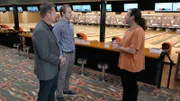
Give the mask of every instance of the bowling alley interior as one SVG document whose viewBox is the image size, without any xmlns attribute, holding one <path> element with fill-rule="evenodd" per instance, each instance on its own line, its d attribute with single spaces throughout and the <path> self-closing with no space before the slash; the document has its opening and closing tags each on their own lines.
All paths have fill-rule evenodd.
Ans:
<svg viewBox="0 0 180 101">
<path fill-rule="evenodd" d="M 118 60 L 121 53 L 120 51 L 113 48 L 112 43 L 114 39 L 122 40 L 126 32 L 129 28 L 129 25 L 125 21 L 125 17 L 129 9 L 133 8 L 137 8 L 141 10 L 142 16 L 146 21 L 147 29 L 145 32 L 145 44 L 144 48 L 145 56 L 145 69 L 138 74 L 138 84 L 139 90 L 138 97 L 138 101 L 180 101 L 180 25 L 180 1 L 176 0 L 52 0 L 51 3 L 55 4 L 56 14 L 57 14 L 56 21 L 53 25 L 57 23 L 61 18 L 59 11 L 63 4 L 70 4 L 72 11 L 72 16 L 70 21 L 74 26 L 74 35 L 76 51 L 75 61 L 73 71 L 70 80 L 70 88 L 77 92 L 77 96 L 66 96 L 64 97 L 66 101 L 121 101 L 122 99 L 123 90 L 121 82 L 121 74 L 118 65 Z M 34 74 L 34 55 L 32 43 L 32 39 L 33 31 L 40 19 L 40 5 L 44 2 L 50 2 L 50 0 L 43 0 L 39 1 L 29 0 L 19 0 L 8 2 L 2 0 L 0 3 L 0 101 L 36 101 L 39 89 L 39 82 L 37 78 Z"/>
</svg>

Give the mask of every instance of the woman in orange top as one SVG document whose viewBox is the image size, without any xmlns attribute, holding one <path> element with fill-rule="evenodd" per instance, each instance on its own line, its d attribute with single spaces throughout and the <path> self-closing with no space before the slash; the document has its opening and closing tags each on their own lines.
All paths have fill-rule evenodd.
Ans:
<svg viewBox="0 0 180 101">
<path fill-rule="evenodd" d="M 130 28 L 131 29 L 128 29 L 120 44 L 116 43 L 112 45 L 115 49 L 119 49 L 121 52 L 118 65 L 120 68 L 122 72 L 121 73 L 121 77 L 123 89 L 123 101 L 137 101 L 138 93 L 137 77 L 137 73 L 145 69 L 145 61 L 144 48 L 145 36 L 146 24 L 145 19 L 141 18 L 141 13 L 139 9 L 130 9 L 127 14 L 125 18 L 126 23 L 129 24 Z"/>
</svg>

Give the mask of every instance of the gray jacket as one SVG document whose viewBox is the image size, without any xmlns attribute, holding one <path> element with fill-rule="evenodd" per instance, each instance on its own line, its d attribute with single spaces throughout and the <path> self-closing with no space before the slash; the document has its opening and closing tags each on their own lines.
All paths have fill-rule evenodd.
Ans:
<svg viewBox="0 0 180 101">
<path fill-rule="evenodd" d="M 32 36 L 32 41 L 35 57 L 35 67 L 34 72 L 36 76 L 37 76 L 39 80 L 49 80 L 54 78 L 54 77 L 58 75 L 59 68 L 60 62 L 59 55 L 60 57 L 59 51 L 61 50 L 59 50 L 56 38 L 52 32 L 50 30 L 46 24 L 41 20 L 40 20 L 36 26 Z"/>
</svg>

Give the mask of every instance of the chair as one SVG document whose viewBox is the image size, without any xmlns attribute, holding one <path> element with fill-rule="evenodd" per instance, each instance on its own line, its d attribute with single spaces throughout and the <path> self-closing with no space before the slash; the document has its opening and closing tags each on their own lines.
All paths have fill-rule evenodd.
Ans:
<svg viewBox="0 0 180 101">
<path fill-rule="evenodd" d="M 22 32 L 23 32 L 23 28 L 21 27 L 19 27 L 19 31 Z M 15 25 L 14 28 L 15 30 Z"/>
<path fill-rule="evenodd" d="M 171 54 L 172 48 L 172 46 L 170 42 L 164 42 L 162 45 L 162 50 L 168 50 L 168 53 Z"/>
<path fill-rule="evenodd" d="M 84 73 L 84 64 L 88 63 L 87 62 L 87 59 L 85 59 L 79 58 L 77 62 L 79 63 L 77 64 L 81 64 L 81 76 L 82 76 L 86 75 Z"/>
<path fill-rule="evenodd" d="M 16 44 L 13 44 L 13 48 L 14 46 L 17 50 L 17 56 L 20 56 L 20 45 L 22 44 L 18 43 L 14 43 Z"/>
<path fill-rule="evenodd" d="M 6 28 L 9 29 L 9 26 L 4 24 L 1 25 L 2 28 Z"/>
<path fill-rule="evenodd" d="M 30 55 L 29 49 L 30 51 L 30 46 L 25 46 L 24 48 L 27 55 L 27 58 L 31 59 L 29 58 L 31 58 Z"/>
<path fill-rule="evenodd" d="M 30 28 L 30 31 L 33 32 L 35 28 Z"/>
<path fill-rule="evenodd" d="M 119 44 L 120 44 L 122 39 L 120 37 L 116 36 L 112 37 L 112 43 L 114 40 L 118 40 Z"/>
<path fill-rule="evenodd" d="M 105 70 L 108 69 L 108 64 L 104 63 L 99 63 L 98 66 L 99 69 L 102 69 L 102 78 L 100 80 L 103 82 L 107 81 L 105 79 Z"/>
<path fill-rule="evenodd" d="M 78 33 L 76 34 L 78 39 L 80 39 L 87 40 L 87 36 L 83 33 Z"/>
<path fill-rule="evenodd" d="M 21 27 L 19 27 L 19 31 L 23 32 L 23 28 Z"/>
</svg>

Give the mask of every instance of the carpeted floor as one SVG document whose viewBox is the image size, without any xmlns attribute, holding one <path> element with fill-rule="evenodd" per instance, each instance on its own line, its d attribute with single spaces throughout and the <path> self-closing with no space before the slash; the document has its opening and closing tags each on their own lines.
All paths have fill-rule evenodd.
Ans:
<svg viewBox="0 0 180 101">
<path fill-rule="evenodd" d="M 16 51 L 15 49 L 11 49 L 3 46 L 0 46 L 0 101 L 36 101 L 39 84 L 37 79 L 33 73 L 33 68 L 34 60 L 32 59 L 27 59 L 23 53 L 22 56 L 16 56 Z M 108 81 L 105 83 L 98 80 L 101 76 L 101 72 L 92 70 L 87 68 L 85 69 L 85 73 L 88 75 L 85 77 L 80 76 L 80 67 L 76 66 L 75 66 L 73 70 L 73 73 L 71 77 L 71 83 L 70 88 L 74 90 L 78 93 L 77 96 L 71 97 L 66 97 L 64 98 L 68 101 L 117 101 L 122 99 L 122 88 L 120 79 L 121 78 L 116 76 L 108 74 L 106 75 Z M 146 84 L 139 82 L 139 87 L 140 91 L 139 92 L 138 101 L 180 101 L 180 91 L 177 91 L 169 89 L 164 88 L 158 89 L 156 87 Z"/>
</svg>

